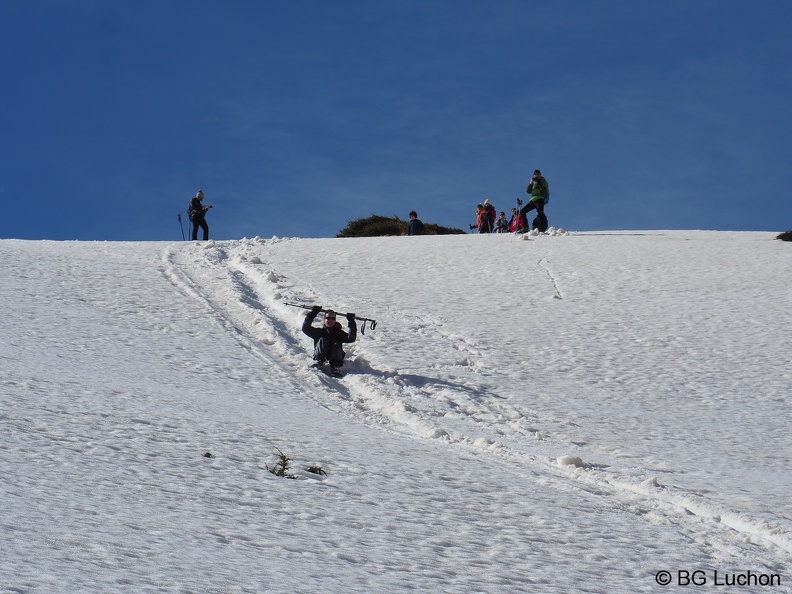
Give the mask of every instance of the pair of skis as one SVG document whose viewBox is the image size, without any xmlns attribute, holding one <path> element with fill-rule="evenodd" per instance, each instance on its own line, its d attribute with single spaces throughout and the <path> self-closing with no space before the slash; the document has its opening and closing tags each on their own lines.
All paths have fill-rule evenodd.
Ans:
<svg viewBox="0 0 792 594">
<path fill-rule="evenodd" d="M 516 199 L 517 207 L 517 223 L 515 226 L 514 235 L 523 234 L 527 233 L 529 231 L 529 227 L 527 221 L 527 216 L 522 214 L 521 209 L 523 205 L 523 200 L 519 198 Z"/>
<path fill-rule="evenodd" d="M 329 377 L 340 378 L 344 376 L 340 369 L 335 367 L 330 366 L 320 363 L 314 363 L 309 367 L 319 371 Z"/>
</svg>

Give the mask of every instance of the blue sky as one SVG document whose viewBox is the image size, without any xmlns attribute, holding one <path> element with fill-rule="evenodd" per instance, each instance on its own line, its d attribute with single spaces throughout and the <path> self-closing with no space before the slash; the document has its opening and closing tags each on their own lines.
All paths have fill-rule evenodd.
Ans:
<svg viewBox="0 0 792 594">
<path fill-rule="evenodd" d="M 0 51 L 3 87 L 0 114 L 0 237 L 30 239 L 181 240 L 179 221 L 197 188 L 215 208 L 207 217 L 213 239 L 261 236 L 332 237 L 351 220 L 375 214 L 406 216 L 414 208 L 424 222 L 468 229 L 477 203 L 489 197 L 498 209 L 507 211 L 524 192 L 532 170 L 540 167 L 550 185 L 549 224 L 572 230 L 658 229 L 781 230 L 792 229 L 792 202 L 788 198 L 788 171 L 792 162 L 792 43 L 788 32 L 792 2 L 771 0 L 750 3 L 727 0 L 601 1 L 319 1 L 5 0 L 0 3 Z"/>
</svg>

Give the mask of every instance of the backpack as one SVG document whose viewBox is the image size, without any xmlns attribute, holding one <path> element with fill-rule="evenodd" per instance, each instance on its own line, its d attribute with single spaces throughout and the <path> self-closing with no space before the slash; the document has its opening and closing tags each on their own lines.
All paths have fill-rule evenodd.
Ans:
<svg viewBox="0 0 792 594">
<path fill-rule="evenodd" d="M 487 217 L 483 212 L 481 217 L 480 222 L 478 226 L 478 233 L 492 233 L 492 225 L 491 221 L 488 216 Z"/>
<path fill-rule="evenodd" d="M 545 178 L 541 177 L 539 183 L 540 190 L 542 197 L 544 198 L 546 205 L 549 201 L 549 197 L 550 195 L 549 190 L 549 186 Z"/>
<path fill-rule="evenodd" d="M 188 206 L 187 213 L 189 221 L 193 221 L 195 215 L 197 211 L 194 207 L 193 202 L 191 201 Z"/>
<path fill-rule="evenodd" d="M 485 206 L 481 214 L 481 222 L 479 228 L 479 232 L 491 233 L 494 228 L 494 224 L 496 220 L 496 211 L 493 206 L 490 204 Z"/>
<path fill-rule="evenodd" d="M 548 221 L 546 215 L 542 214 L 540 215 L 538 214 L 533 221 L 533 229 L 538 230 L 543 233 L 547 231 L 548 227 Z"/>
</svg>

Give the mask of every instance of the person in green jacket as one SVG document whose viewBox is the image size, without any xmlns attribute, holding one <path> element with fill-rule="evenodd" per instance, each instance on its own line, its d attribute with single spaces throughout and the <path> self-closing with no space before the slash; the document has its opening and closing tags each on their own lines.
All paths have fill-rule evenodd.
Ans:
<svg viewBox="0 0 792 594">
<path fill-rule="evenodd" d="M 527 187 L 527 193 L 531 194 L 531 199 L 519 212 L 523 216 L 530 211 L 536 209 L 537 215 L 533 221 L 533 229 L 543 232 L 547 231 L 548 223 L 544 210 L 545 205 L 549 202 L 549 189 L 547 181 L 542 175 L 540 170 L 535 170 L 532 178 Z"/>
</svg>

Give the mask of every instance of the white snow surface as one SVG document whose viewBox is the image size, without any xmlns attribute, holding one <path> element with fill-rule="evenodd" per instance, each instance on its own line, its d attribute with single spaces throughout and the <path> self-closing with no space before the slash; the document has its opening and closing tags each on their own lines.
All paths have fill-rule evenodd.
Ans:
<svg viewBox="0 0 792 594">
<path fill-rule="evenodd" d="M 706 571 L 710 583 L 694 590 L 752 591 L 714 586 L 711 571 L 780 575 L 781 584 L 760 590 L 792 593 L 792 449 L 790 441 L 792 246 L 769 233 L 686 231 L 551 233 L 537 236 L 479 235 L 336 239 L 259 238 L 201 243 L 0 241 L 1 277 L 0 414 L 1 592 L 626 592 L 691 591 L 676 584 L 678 571 Z M 305 312 L 284 302 L 328 307 L 377 320 L 347 350 L 344 378 L 329 378 L 310 368 L 311 340 L 300 332 Z M 282 451 L 289 459 L 294 480 L 272 474 Z M 663 589 L 654 580 L 661 569 L 672 573 L 675 583 Z"/>
</svg>

